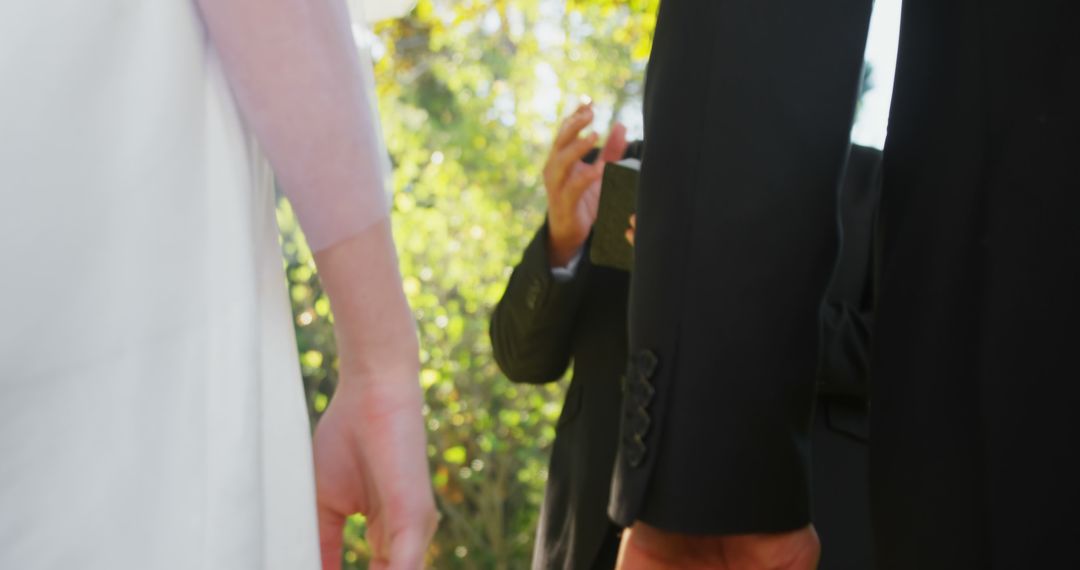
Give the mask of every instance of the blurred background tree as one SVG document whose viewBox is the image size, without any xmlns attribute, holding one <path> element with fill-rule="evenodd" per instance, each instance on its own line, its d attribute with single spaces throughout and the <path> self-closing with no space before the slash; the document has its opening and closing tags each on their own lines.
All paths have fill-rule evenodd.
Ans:
<svg viewBox="0 0 1080 570">
<path fill-rule="evenodd" d="M 370 37 L 385 137 L 395 167 L 393 219 L 406 293 L 414 309 L 422 347 L 420 380 L 425 391 L 430 463 L 442 522 L 431 548 L 430 563 L 433 568 L 527 569 L 546 475 L 546 465 L 563 394 L 563 382 L 537 387 L 511 384 L 493 362 L 487 333 L 490 312 L 500 297 L 511 271 L 545 214 L 545 197 L 540 172 L 559 119 L 585 94 L 593 98 L 597 112 L 596 129 L 604 135 L 613 116 L 629 124 L 631 135 L 640 135 L 640 94 L 659 0 L 421 0 L 408 17 L 379 25 Z M 337 378 L 330 306 L 320 287 L 310 253 L 287 202 L 281 201 L 278 212 L 306 391 L 313 423 L 325 409 Z M 355 518 L 347 530 L 346 568 L 367 567 L 362 519 Z"/>
</svg>

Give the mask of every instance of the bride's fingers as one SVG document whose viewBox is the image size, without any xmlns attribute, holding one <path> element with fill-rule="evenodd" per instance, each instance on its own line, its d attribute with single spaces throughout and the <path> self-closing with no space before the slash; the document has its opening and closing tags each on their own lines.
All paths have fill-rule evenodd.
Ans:
<svg viewBox="0 0 1080 570">
<path fill-rule="evenodd" d="M 340 570 L 341 564 L 344 525 L 345 521 L 344 517 L 324 507 L 320 506 L 318 510 L 318 524 L 320 539 L 320 546 L 323 570 Z"/>
<path fill-rule="evenodd" d="M 389 551 L 372 559 L 369 568 L 373 570 L 423 570 L 426 553 L 431 534 L 421 527 L 411 527 L 396 533 L 392 539 Z"/>
</svg>

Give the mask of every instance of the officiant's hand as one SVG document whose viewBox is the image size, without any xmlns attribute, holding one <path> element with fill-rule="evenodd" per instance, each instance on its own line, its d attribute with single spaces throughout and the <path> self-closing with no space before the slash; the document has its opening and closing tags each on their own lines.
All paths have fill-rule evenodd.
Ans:
<svg viewBox="0 0 1080 570">
<path fill-rule="evenodd" d="M 565 266 L 583 246 L 595 221 L 599 202 L 601 178 L 605 162 L 622 160 L 627 147 L 625 127 L 617 123 L 613 125 L 607 141 L 598 158 L 593 164 L 587 164 L 581 160 L 597 144 L 598 136 L 595 132 L 581 138 L 581 131 L 592 123 L 594 115 L 590 102 L 579 106 L 573 114 L 565 119 L 556 137 L 543 170 L 544 182 L 548 199 L 548 210 L 549 260 L 553 268 Z"/>
<path fill-rule="evenodd" d="M 372 555 L 369 567 L 375 570 L 418 570 L 423 568 L 425 552 L 437 522 L 426 452 L 426 435 L 423 422 L 417 338 L 411 312 L 404 296 L 388 220 L 384 220 L 356 236 L 315 254 L 319 274 L 333 309 L 340 375 L 337 389 L 315 432 L 314 453 L 319 529 L 324 570 L 338 570 L 341 565 L 343 529 L 347 516 L 361 512 L 367 520 L 367 539 Z"/>
</svg>

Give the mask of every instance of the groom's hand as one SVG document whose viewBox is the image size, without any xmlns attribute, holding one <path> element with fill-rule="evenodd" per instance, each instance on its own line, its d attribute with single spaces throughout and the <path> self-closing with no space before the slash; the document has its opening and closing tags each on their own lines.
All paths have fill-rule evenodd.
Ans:
<svg viewBox="0 0 1080 570">
<path fill-rule="evenodd" d="M 688 535 L 666 532 L 638 521 L 624 533 L 617 566 L 619 570 L 815 570 L 820 554 L 820 543 L 812 526 L 784 533 L 729 535 Z"/>
</svg>

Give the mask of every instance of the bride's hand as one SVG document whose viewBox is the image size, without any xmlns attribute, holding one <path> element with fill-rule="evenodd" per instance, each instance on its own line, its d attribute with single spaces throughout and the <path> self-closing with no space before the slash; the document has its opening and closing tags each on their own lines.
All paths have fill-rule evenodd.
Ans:
<svg viewBox="0 0 1080 570">
<path fill-rule="evenodd" d="M 381 382 L 344 382 L 321 420 L 315 434 L 315 457 L 320 537 L 324 569 L 337 570 L 340 566 L 343 527 L 346 517 L 357 512 L 365 514 L 367 523 L 367 538 L 372 554 L 370 569 L 416 570 L 423 567 L 424 553 L 436 526 L 436 517 L 425 455 L 425 434 L 420 412 L 420 395 L 415 382 L 403 381 Z M 401 374 L 415 378 L 415 371 L 404 370 Z"/>
<path fill-rule="evenodd" d="M 317 268 L 333 308 L 340 374 L 337 390 L 316 431 L 314 446 L 320 536 L 324 569 L 336 570 L 340 567 L 343 524 L 348 516 L 359 511 L 367 517 L 368 539 L 372 549 L 371 569 L 416 570 L 422 568 L 426 547 L 435 529 L 436 517 L 426 454 L 426 435 L 423 422 L 417 339 L 412 316 L 403 294 L 388 220 L 384 220 L 351 238 L 315 254 Z"/>
</svg>

